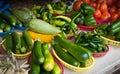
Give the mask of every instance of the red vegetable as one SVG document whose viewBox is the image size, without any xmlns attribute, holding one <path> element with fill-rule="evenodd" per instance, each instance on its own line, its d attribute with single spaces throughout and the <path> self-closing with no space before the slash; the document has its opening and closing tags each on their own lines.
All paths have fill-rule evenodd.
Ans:
<svg viewBox="0 0 120 74">
<path fill-rule="evenodd" d="M 83 2 L 79 0 L 79 1 L 74 2 L 73 7 L 74 10 L 76 11 L 80 9 L 80 7 Z"/>
<path fill-rule="evenodd" d="M 101 11 L 98 9 L 96 9 L 94 15 L 95 18 L 100 18 L 101 16 Z"/>
</svg>

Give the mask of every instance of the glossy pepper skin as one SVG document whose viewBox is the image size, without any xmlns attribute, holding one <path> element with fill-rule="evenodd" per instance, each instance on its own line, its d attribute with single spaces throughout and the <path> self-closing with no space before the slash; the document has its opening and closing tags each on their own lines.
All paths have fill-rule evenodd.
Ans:
<svg viewBox="0 0 120 74">
<path fill-rule="evenodd" d="M 87 4 L 83 3 L 82 5 L 81 3 L 81 9 L 82 7 L 83 11 L 82 13 L 86 15 L 93 14 L 94 14 L 95 9 L 91 6 Z"/>
<path fill-rule="evenodd" d="M 87 15 L 86 17 L 85 15 L 84 23 L 85 25 L 90 26 L 97 26 L 97 24 L 96 20 L 95 20 L 93 15 Z"/>
</svg>

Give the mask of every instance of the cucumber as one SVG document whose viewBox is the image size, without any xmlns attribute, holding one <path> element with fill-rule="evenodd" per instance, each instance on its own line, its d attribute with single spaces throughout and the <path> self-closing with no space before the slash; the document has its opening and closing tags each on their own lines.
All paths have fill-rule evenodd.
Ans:
<svg viewBox="0 0 120 74">
<path fill-rule="evenodd" d="M 0 17 L 6 20 L 8 23 L 9 24 L 12 26 L 15 26 L 16 24 L 16 19 L 14 19 L 12 15 L 8 15 L 3 13 L 0 13 Z"/>
<path fill-rule="evenodd" d="M 24 30 L 22 33 L 22 35 L 26 43 L 26 45 L 27 45 L 29 50 L 31 50 L 33 46 L 32 41 L 32 39 L 28 31 Z"/>
<path fill-rule="evenodd" d="M 13 39 L 14 47 L 15 50 L 18 49 L 22 48 L 21 47 L 21 39 L 20 35 L 16 32 L 12 32 L 11 34 Z"/>
<path fill-rule="evenodd" d="M 83 61 L 87 60 L 92 56 L 91 52 L 87 49 L 79 45 L 77 45 L 70 41 L 62 38 L 58 36 L 54 36 L 54 40 L 62 47 L 67 50 L 70 54 L 80 62 Z"/>
<path fill-rule="evenodd" d="M 32 51 L 34 54 L 38 63 L 41 64 L 43 64 L 45 60 L 45 57 L 43 55 L 41 46 L 41 42 L 38 40 L 37 39 L 34 43 Z"/>
<path fill-rule="evenodd" d="M 49 51 L 50 45 L 47 43 L 43 43 L 42 46 L 43 54 L 45 58 L 45 60 L 43 64 L 43 68 L 47 71 L 49 71 L 53 70 L 54 66 L 54 60 L 50 52 Z"/>
<path fill-rule="evenodd" d="M 62 74 L 62 72 L 59 66 L 58 67 L 58 63 L 57 65 L 55 62 L 53 70 L 52 69 L 51 74 Z"/>
<path fill-rule="evenodd" d="M 71 65 L 78 67 L 80 66 L 80 62 L 78 61 L 72 56 L 63 50 L 60 46 L 61 45 L 55 44 L 54 43 L 53 47 L 57 55 L 64 61 Z"/>
<path fill-rule="evenodd" d="M 27 46 L 25 41 L 22 35 L 21 38 L 21 47 L 26 47 Z"/>
<path fill-rule="evenodd" d="M 12 37 L 10 34 L 7 34 L 3 36 L 3 41 L 5 38 L 5 42 L 4 40 L 3 44 L 5 47 L 7 51 L 7 54 L 11 54 L 12 50 L 13 50 L 13 46 Z"/>
</svg>

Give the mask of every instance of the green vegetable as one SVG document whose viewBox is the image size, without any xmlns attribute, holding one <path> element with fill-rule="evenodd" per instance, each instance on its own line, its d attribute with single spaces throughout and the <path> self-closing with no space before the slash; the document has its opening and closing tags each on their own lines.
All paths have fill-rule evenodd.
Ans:
<svg viewBox="0 0 120 74">
<path fill-rule="evenodd" d="M 58 36 L 55 36 L 54 39 L 59 45 L 65 49 L 75 58 L 79 61 L 82 62 L 80 61 L 84 61 L 90 58 L 92 54 L 91 53 L 90 51 L 85 48 L 81 46 L 79 46 L 70 41 L 69 41 Z"/>
<path fill-rule="evenodd" d="M 78 44 L 81 38 L 84 34 L 84 32 L 80 32 L 77 36 L 75 40 L 75 43 Z"/>
<path fill-rule="evenodd" d="M 27 8 L 20 8 L 18 9 L 12 10 L 12 14 L 19 20 L 24 23 L 28 23 L 31 19 L 35 18 L 35 16 L 31 10 Z M 27 26 L 28 26 L 28 25 L 27 24 Z"/>
<path fill-rule="evenodd" d="M 29 26 L 30 30 L 34 31 L 35 32 L 46 34 L 56 34 L 62 32 L 57 28 L 42 20 L 38 19 L 33 19 L 29 22 Z"/>
<path fill-rule="evenodd" d="M 96 26 L 97 24 L 96 20 L 95 20 L 93 15 L 87 15 L 86 17 L 85 15 L 84 23 L 85 25 L 90 26 Z"/>
<path fill-rule="evenodd" d="M 26 47 L 27 46 L 24 38 L 23 37 L 22 35 L 21 38 L 21 47 Z"/>
<path fill-rule="evenodd" d="M 65 20 L 65 21 L 70 23 L 71 22 L 71 18 L 64 16 L 60 15 L 55 17 L 56 19 L 60 19 Z"/>
<path fill-rule="evenodd" d="M 21 39 L 20 35 L 16 32 L 12 32 L 11 34 L 14 42 L 14 49 L 17 50 L 21 48 Z"/>
<path fill-rule="evenodd" d="M 29 50 L 31 50 L 33 46 L 32 39 L 28 31 L 24 30 L 22 33 L 22 35 L 26 43 L 26 45 L 27 45 Z"/>
<path fill-rule="evenodd" d="M 93 49 L 97 49 L 97 47 L 96 43 L 90 42 L 89 43 L 90 47 L 95 48 Z"/>
<path fill-rule="evenodd" d="M 112 29 L 116 29 L 116 28 L 120 27 L 120 19 L 119 19 L 114 22 L 110 24 L 110 28 Z"/>
<path fill-rule="evenodd" d="M 109 32 L 110 35 L 114 35 L 119 32 L 120 32 L 120 27 L 116 27 L 118 28 L 113 29 L 112 28 Z"/>
<path fill-rule="evenodd" d="M 83 14 L 87 15 L 92 14 L 94 14 L 94 10 L 95 11 L 93 7 L 87 4 L 83 3 L 82 5 L 81 3 L 81 7 L 83 10 Z"/>
<path fill-rule="evenodd" d="M 51 74 L 50 71 L 47 71 L 41 66 L 40 65 L 41 69 L 40 74 Z"/>
<path fill-rule="evenodd" d="M 72 56 L 67 52 L 64 51 L 60 45 L 56 43 L 56 45 L 54 42 L 53 47 L 54 49 L 56 54 L 64 61 L 71 65 L 78 67 L 80 66 L 80 62 L 78 61 Z"/>
<path fill-rule="evenodd" d="M 88 66 L 88 62 L 86 61 L 84 62 L 80 62 L 81 66 L 80 64 L 80 67 L 84 67 Z"/>
<path fill-rule="evenodd" d="M 16 25 L 16 21 L 15 17 L 14 19 L 12 15 L 8 15 L 3 13 L 0 13 L 0 17 L 7 21 L 8 24 L 12 26 L 15 26 Z"/>
<path fill-rule="evenodd" d="M 51 74 L 62 74 L 62 72 L 59 66 L 58 67 L 58 63 L 57 65 L 55 62 L 53 70 L 52 69 Z"/>
<path fill-rule="evenodd" d="M 43 64 L 45 60 L 45 56 L 44 58 L 42 51 L 43 52 L 42 48 L 41 47 L 41 42 L 38 40 L 37 39 L 34 43 L 32 51 L 36 58 L 37 62 L 37 63 L 42 64 Z"/>
<path fill-rule="evenodd" d="M 27 50 L 25 47 L 21 47 L 20 50 L 21 53 L 26 53 L 26 49 Z"/>
<path fill-rule="evenodd" d="M 13 49 L 12 36 L 9 34 L 7 34 L 3 36 L 3 41 L 5 38 L 5 42 L 4 40 L 3 44 L 5 47 L 7 51 L 7 54 L 11 54 L 11 53 Z"/>
<path fill-rule="evenodd" d="M 30 69 L 29 74 L 40 74 L 40 65 L 36 63 L 35 64 L 35 60 L 36 58 L 32 56 L 34 56 L 33 53 L 30 61 Z"/>
<path fill-rule="evenodd" d="M 84 15 L 82 14 L 77 18 L 76 18 L 75 22 L 76 24 L 80 24 L 83 25 L 84 23 Z"/>
<path fill-rule="evenodd" d="M 43 43 L 42 46 L 43 51 L 42 49 L 43 53 L 43 54 L 45 58 L 45 60 L 43 64 L 43 68 L 47 71 L 52 71 L 54 67 L 54 60 L 50 52 L 49 51 L 50 45 L 47 43 Z"/>
<path fill-rule="evenodd" d="M 10 31 L 11 30 L 11 26 L 7 24 L 6 24 L 3 30 L 5 32 Z"/>
<path fill-rule="evenodd" d="M 4 20 L 0 17 L 0 29 L 6 28 L 5 27 L 6 24 Z"/>
</svg>

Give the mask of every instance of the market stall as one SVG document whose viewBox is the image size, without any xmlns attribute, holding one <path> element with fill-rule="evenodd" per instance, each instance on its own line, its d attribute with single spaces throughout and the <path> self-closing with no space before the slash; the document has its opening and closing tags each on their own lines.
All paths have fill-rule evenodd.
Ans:
<svg viewBox="0 0 120 74">
<path fill-rule="evenodd" d="M 14 74 L 12 73 L 19 74 L 41 74 L 45 73 L 50 74 L 112 74 L 117 73 L 116 70 L 120 71 L 119 70 L 120 66 L 119 67 L 120 61 L 120 53 L 119 55 L 120 49 L 120 18 L 119 9 L 120 9 L 119 5 L 120 1 L 114 0 L 107 0 L 109 1 L 103 0 L 68 0 L 70 1 L 64 0 L 59 1 L 55 0 L 44 0 L 46 1 L 40 0 L 27 0 L 23 1 L 23 0 L 18 1 L 16 0 L 9 1 L 5 0 L 7 1 L 0 1 L 0 41 L 1 45 L 0 52 L 0 64 L 1 68 L 0 69 L 0 74 L 9 74 L 7 73 Z"/>
</svg>

